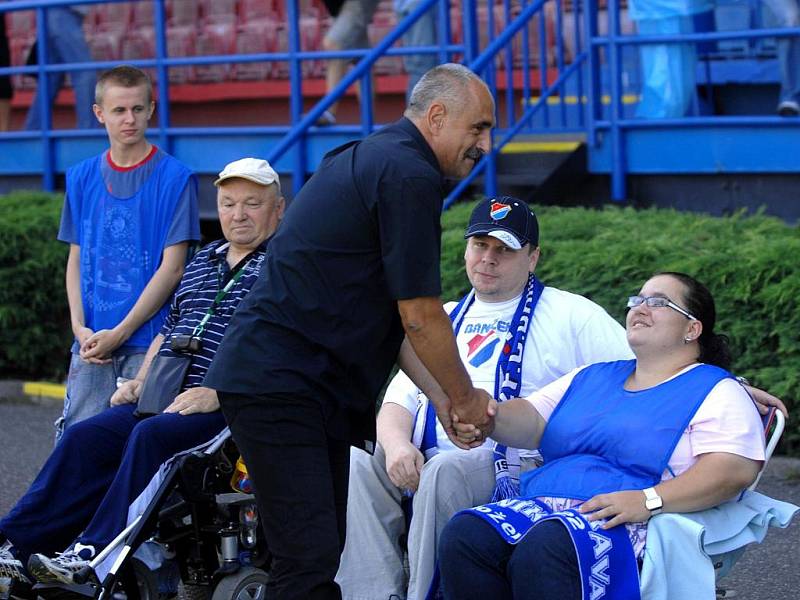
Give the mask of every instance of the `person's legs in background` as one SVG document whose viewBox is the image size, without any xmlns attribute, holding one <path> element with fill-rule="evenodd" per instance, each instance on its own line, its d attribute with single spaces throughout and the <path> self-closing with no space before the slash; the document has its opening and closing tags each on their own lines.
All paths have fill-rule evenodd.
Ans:
<svg viewBox="0 0 800 600">
<path fill-rule="evenodd" d="M 83 16 L 68 6 L 47 8 L 48 52 L 48 64 L 88 62 L 92 59 L 82 30 Z M 92 110 L 94 99 L 94 87 L 97 77 L 93 70 L 70 71 L 72 84 L 75 94 L 76 128 L 91 128 L 98 125 Z M 34 99 L 24 124 L 27 130 L 41 129 L 41 104 L 43 100 L 38 87 Z M 47 106 L 51 109 L 64 79 L 64 73 L 51 73 L 48 77 L 48 91 Z"/>
<path fill-rule="evenodd" d="M 331 27 L 324 37 L 322 44 L 325 51 L 332 51 L 369 48 L 368 27 L 379 1 L 375 0 L 346 0 L 342 6 Z M 326 66 L 326 94 L 332 91 L 344 77 L 353 59 L 328 59 Z M 336 116 L 338 108 L 338 102 L 332 104 L 318 121 L 317 125 L 327 125 L 336 123 Z M 356 81 L 356 92 L 360 102 L 360 85 Z"/>
<path fill-rule="evenodd" d="M 777 42 L 777 47 L 781 76 L 781 88 L 777 112 L 783 116 L 800 116 L 800 36 L 786 38 L 780 38 Z M 800 28 L 800 7 L 797 0 L 763 0 L 775 16 L 780 27 Z"/>
<path fill-rule="evenodd" d="M 430 46 L 437 45 L 435 16 L 438 8 L 435 4 L 419 18 L 416 23 L 411 26 L 403 36 L 403 45 L 407 47 Z M 430 54 L 403 55 L 403 62 L 408 78 L 406 101 L 408 103 L 413 88 L 422 76 L 429 70 L 436 66 L 439 62 L 437 55 Z M 421 0 L 405 0 L 397 9 L 397 17 L 399 21 L 405 18 L 419 6 Z"/>
<path fill-rule="evenodd" d="M 636 110 L 636 116 L 643 118 L 678 118 L 686 115 L 696 88 L 696 70 L 697 56 L 694 44 L 673 43 L 675 44 L 646 44 L 640 46 L 640 57 L 642 72 L 642 98 Z M 668 18 L 637 20 L 638 33 L 642 35 L 651 35 L 692 33 L 694 29 L 692 16 L 679 16 Z"/>
</svg>

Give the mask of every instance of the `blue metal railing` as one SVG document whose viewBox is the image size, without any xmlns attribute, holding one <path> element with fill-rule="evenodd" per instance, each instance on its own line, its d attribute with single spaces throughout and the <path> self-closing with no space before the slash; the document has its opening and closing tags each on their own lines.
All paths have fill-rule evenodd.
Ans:
<svg viewBox="0 0 800 600">
<path fill-rule="evenodd" d="M 262 151 L 270 160 L 288 162 L 295 193 L 315 165 L 309 163 L 309 143 L 313 139 L 345 135 L 356 137 L 368 134 L 376 127 L 370 93 L 372 67 L 381 57 L 421 53 L 435 54 L 439 61 L 462 60 L 486 80 L 497 101 L 498 126 L 494 134 L 493 148 L 446 200 L 447 207 L 478 177 L 483 175 L 487 195 L 497 193 L 495 165 L 499 152 L 519 133 L 566 132 L 583 134 L 591 150 L 606 142 L 610 148 L 612 197 L 618 201 L 626 198 L 626 149 L 630 133 L 644 129 L 715 126 L 798 127 L 800 121 L 769 117 L 697 117 L 652 120 L 627 118 L 623 105 L 624 50 L 645 44 L 677 42 L 698 43 L 785 37 L 800 34 L 800 29 L 767 29 L 650 36 L 621 34 L 619 0 L 608 0 L 606 34 L 601 36 L 597 0 L 573 0 L 570 13 L 564 9 L 563 0 L 465 0 L 461 3 L 460 42 L 454 43 L 457 28 L 451 23 L 450 4 L 445 0 L 425 0 L 373 49 L 326 52 L 301 49 L 298 0 L 286 1 L 288 46 L 285 52 L 182 57 L 168 57 L 165 0 L 154 0 L 155 57 L 124 62 L 157 71 L 159 109 L 157 126 L 152 132 L 167 151 L 183 138 L 246 135 L 283 136 L 269 149 Z M 291 124 L 270 126 L 172 127 L 168 69 L 182 66 L 285 61 L 289 66 L 289 112 Z M 331 58 L 360 59 L 339 85 L 303 115 L 302 62 Z M 52 130 L 49 105 L 41 102 L 43 131 L 0 133 L 0 140 L 42 140 L 44 188 L 53 190 L 56 175 L 55 144 L 61 140 L 104 136 L 103 130 Z M 315 128 L 316 120 L 358 79 L 361 83 L 361 124 Z M 38 74 L 40 92 L 46 98 L 48 73 L 113 67 L 117 60 L 74 64 L 49 64 L 47 44 L 38 44 L 38 65 L 0 69 L 0 74 Z M 403 34 L 434 4 L 437 12 L 438 45 L 418 48 L 393 47 Z M 46 8 L 74 4 L 68 0 L 13 0 L 0 4 L 0 16 L 9 11 L 36 9 L 38 40 L 47 39 Z M 82 4 L 99 4 L 121 0 L 87 0 Z M 569 108 L 568 96 L 577 98 L 577 108 Z M 605 109 L 604 91 L 610 99 Z"/>
<path fill-rule="evenodd" d="M 449 60 L 456 53 L 466 56 L 473 56 L 477 50 L 466 45 L 448 43 L 450 29 L 448 4 L 443 0 L 424 0 L 416 10 L 404 20 L 373 50 L 301 51 L 300 43 L 298 0 L 287 0 L 288 52 L 182 57 L 168 57 L 164 0 L 153 0 L 156 55 L 151 59 L 124 60 L 128 64 L 143 68 L 154 67 L 157 73 L 159 110 L 155 132 L 162 146 L 169 151 L 175 138 L 188 135 L 198 136 L 226 136 L 239 134 L 280 133 L 286 136 L 268 155 L 272 161 L 292 148 L 292 173 L 295 192 L 300 188 L 307 173 L 305 138 L 308 131 L 325 109 L 337 100 L 355 80 L 360 78 L 365 91 L 362 112 L 364 124 L 360 127 L 337 126 L 326 128 L 326 134 L 345 132 L 366 135 L 374 129 L 372 113 L 369 68 L 383 55 L 436 54 L 442 61 Z M 168 67 L 233 63 L 274 62 L 285 61 L 289 63 L 290 103 L 291 124 L 285 126 L 253 127 L 188 127 L 174 128 L 171 124 Z M 302 115 L 302 86 L 301 61 L 331 58 L 362 58 L 358 64 L 337 87 L 306 115 Z M 43 188 L 53 191 L 55 185 L 55 166 L 53 143 L 56 139 L 87 136 L 101 137 L 105 134 L 100 130 L 53 130 L 49 104 L 42 101 L 42 131 L 24 131 L 0 133 L 0 139 L 41 139 L 43 144 Z M 102 69 L 116 66 L 121 61 L 96 61 L 81 63 L 49 64 L 47 44 L 38 44 L 38 66 L 23 66 L 0 68 L 0 75 L 37 74 L 39 78 L 39 94 L 47 98 L 47 73 Z M 414 48 L 390 48 L 422 14 L 436 3 L 440 5 L 438 22 L 440 45 Z M 75 4 L 69 0 L 12 0 L 0 4 L 0 17 L 6 12 L 35 9 L 37 13 L 37 39 L 47 40 L 47 24 L 45 16 L 47 8 Z M 88 0 L 80 4 L 100 4 L 125 0 Z M 475 0 L 466 0 L 464 12 L 466 16 Z"/>
</svg>

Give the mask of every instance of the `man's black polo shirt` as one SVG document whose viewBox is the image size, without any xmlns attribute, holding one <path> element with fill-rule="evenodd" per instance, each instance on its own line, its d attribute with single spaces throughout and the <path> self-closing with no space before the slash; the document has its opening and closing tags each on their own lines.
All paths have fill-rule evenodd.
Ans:
<svg viewBox="0 0 800 600">
<path fill-rule="evenodd" d="M 330 436 L 362 445 L 365 439 L 374 440 L 374 407 L 376 398 L 396 359 L 404 334 L 396 300 L 440 295 L 440 218 L 444 183 L 436 157 L 416 126 L 405 118 L 357 142 L 344 145 L 326 155 L 319 168 L 294 199 L 270 244 L 260 277 L 237 310 L 205 380 L 206 386 L 225 392 L 251 395 L 294 394 L 321 401 Z"/>
</svg>

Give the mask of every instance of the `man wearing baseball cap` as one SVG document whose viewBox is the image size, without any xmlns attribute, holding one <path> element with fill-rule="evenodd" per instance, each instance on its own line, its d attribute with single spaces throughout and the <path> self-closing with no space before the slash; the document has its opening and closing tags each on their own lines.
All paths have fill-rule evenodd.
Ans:
<svg viewBox="0 0 800 600">
<path fill-rule="evenodd" d="M 226 165 L 216 181 L 219 220 L 224 237 L 205 246 L 186 267 L 161 330 L 149 346 L 142 366 L 134 378 L 122 383 L 110 399 L 111 408 L 69 427 L 26 494 L 0 523 L 0 572 L 9 573 L 18 585 L 30 584 L 32 577 L 43 583 L 72 583 L 73 576 L 125 527 L 129 504 L 141 493 L 161 463 L 177 453 L 207 441 L 226 427 L 215 391 L 202 385 L 233 312 L 255 283 L 265 258 L 267 242 L 282 217 L 284 205 L 278 176 L 266 160 L 245 158 Z M 54 556 L 77 537 L 76 542 L 66 551 Z M 29 573 L 22 569 L 28 556 Z"/>
<path fill-rule="evenodd" d="M 536 453 L 498 446 L 490 439 L 477 449 L 466 451 L 453 446 L 432 411 L 427 398 L 402 371 L 390 382 L 377 421 L 377 446 L 374 456 L 357 449 L 351 451 L 351 464 L 346 543 L 337 579 L 345 599 L 389 597 L 424 599 L 433 578 L 438 536 L 451 516 L 462 509 L 514 495 L 520 471 L 535 467 Z M 464 256 L 467 275 L 473 287 L 464 299 L 444 305 L 453 323 L 459 354 L 474 384 L 498 398 L 525 396 L 583 364 L 631 357 L 623 328 L 600 307 L 586 298 L 544 285 L 533 275 L 540 255 L 538 220 L 525 202 L 507 196 L 481 201 L 473 210 L 465 235 L 467 242 Z M 407 531 L 401 502 L 413 492 L 413 501 L 407 545 L 410 578 L 406 577 L 400 540 Z"/>
</svg>

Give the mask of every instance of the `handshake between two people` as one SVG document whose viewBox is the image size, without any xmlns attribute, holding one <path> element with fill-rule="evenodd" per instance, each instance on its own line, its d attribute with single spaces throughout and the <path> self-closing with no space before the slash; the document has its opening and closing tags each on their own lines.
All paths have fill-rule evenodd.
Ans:
<svg viewBox="0 0 800 600">
<path fill-rule="evenodd" d="M 468 449 L 481 446 L 494 430 L 498 402 L 484 389 L 473 388 L 472 392 L 466 400 L 455 406 L 449 401 L 434 403 L 438 417 L 451 441 L 457 446 L 463 449 Z"/>
</svg>

